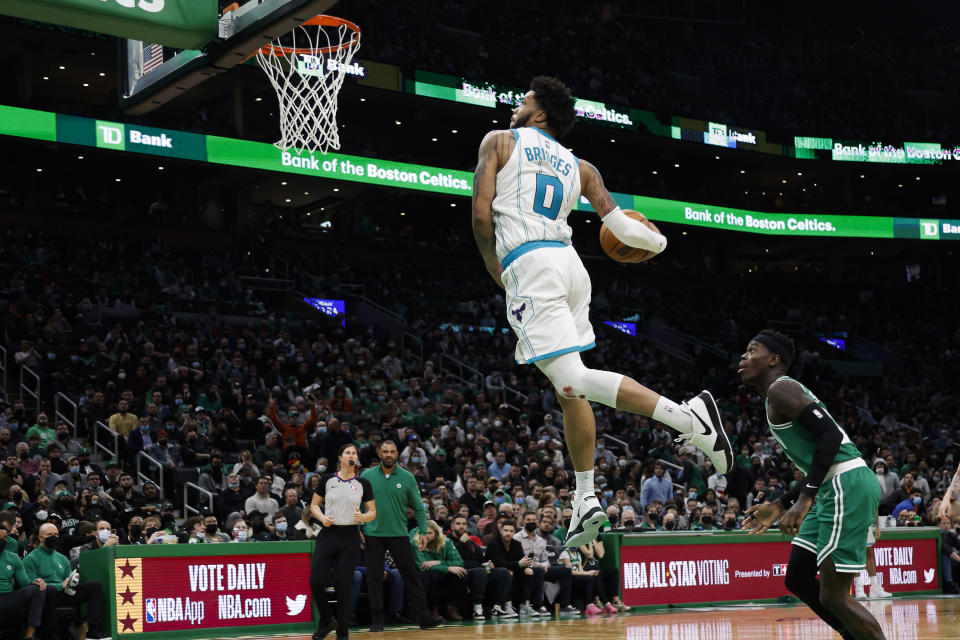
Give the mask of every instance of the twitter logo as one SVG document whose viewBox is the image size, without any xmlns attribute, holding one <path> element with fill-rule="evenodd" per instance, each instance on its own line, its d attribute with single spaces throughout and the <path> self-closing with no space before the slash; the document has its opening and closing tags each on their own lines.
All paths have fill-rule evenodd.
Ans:
<svg viewBox="0 0 960 640">
<path fill-rule="evenodd" d="M 307 596 L 304 594 L 300 594 L 294 598 L 286 597 L 286 604 L 288 609 L 287 616 L 295 616 L 299 614 L 304 610 Z"/>
<path fill-rule="evenodd" d="M 930 583 L 934 580 L 935 574 L 935 568 L 931 568 L 923 571 L 924 579 L 925 583 Z"/>
</svg>

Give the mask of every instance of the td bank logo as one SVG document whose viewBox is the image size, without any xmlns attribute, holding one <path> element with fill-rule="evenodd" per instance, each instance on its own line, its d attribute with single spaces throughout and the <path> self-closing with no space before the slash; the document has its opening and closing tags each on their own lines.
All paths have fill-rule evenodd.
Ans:
<svg viewBox="0 0 960 640">
<path fill-rule="evenodd" d="M 137 150 L 142 146 L 157 148 L 173 149 L 174 138 L 170 137 L 165 132 L 158 135 L 151 135 L 137 129 L 121 124 L 102 121 L 96 121 L 97 147 L 119 150 Z"/>
<path fill-rule="evenodd" d="M 96 121 L 97 146 L 101 148 L 105 148 L 121 150 L 125 150 L 125 125 L 112 123 L 101 121 Z"/>
<path fill-rule="evenodd" d="M 920 230 L 920 239 L 931 239 L 935 240 L 939 239 L 940 234 L 939 231 L 939 220 L 924 220 L 919 220 Z"/>
</svg>

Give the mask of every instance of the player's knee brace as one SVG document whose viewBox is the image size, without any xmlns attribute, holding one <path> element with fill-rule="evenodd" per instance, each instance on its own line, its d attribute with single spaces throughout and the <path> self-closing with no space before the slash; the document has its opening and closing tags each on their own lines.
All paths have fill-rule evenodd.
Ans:
<svg viewBox="0 0 960 640">
<path fill-rule="evenodd" d="M 572 352 L 535 363 L 553 384 L 559 394 L 567 398 L 582 398 L 616 408 L 616 400 L 623 375 L 612 372 L 586 368 L 578 352 Z"/>
</svg>

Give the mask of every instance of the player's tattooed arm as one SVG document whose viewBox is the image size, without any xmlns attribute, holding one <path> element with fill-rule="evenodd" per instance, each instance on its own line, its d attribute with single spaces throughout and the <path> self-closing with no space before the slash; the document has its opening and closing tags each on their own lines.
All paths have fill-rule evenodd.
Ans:
<svg viewBox="0 0 960 640">
<path fill-rule="evenodd" d="M 505 150 L 507 136 L 513 142 L 511 133 L 500 131 L 491 131 L 485 137 L 480 146 L 474 178 L 472 206 L 472 221 L 475 239 L 487 270 L 499 287 L 504 288 L 501 279 L 502 270 L 496 256 L 492 203 L 496 195 L 496 175 L 501 167 L 503 154 Z"/>
<path fill-rule="evenodd" d="M 587 199 L 598 214 L 602 218 L 615 209 L 617 205 L 613 197 L 605 187 L 603 180 L 597 169 L 590 163 L 581 159 L 580 164 L 582 193 Z"/>
</svg>

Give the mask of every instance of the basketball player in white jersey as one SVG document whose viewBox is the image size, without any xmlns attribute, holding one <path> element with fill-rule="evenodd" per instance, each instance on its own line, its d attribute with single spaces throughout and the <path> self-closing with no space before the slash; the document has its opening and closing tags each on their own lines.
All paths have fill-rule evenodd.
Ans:
<svg viewBox="0 0 960 640">
<path fill-rule="evenodd" d="M 517 336 L 516 360 L 520 364 L 534 363 L 554 385 L 563 411 L 565 437 L 576 474 L 576 493 L 566 546 L 572 547 L 593 541 L 606 516 L 594 493 L 595 418 L 589 402 L 596 402 L 654 418 L 678 431 L 681 437 L 705 452 L 718 472 L 725 473 L 733 463 L 733 454 L 712 396 L 707 390 L 679 405 L 619 373 L 590 369 L 582 363 L 580 353 L 594 346 L 594 333 L 588 319 L 592 283 L 571 242 L 571 229 L 565 221 L 582 193 L 616 237 L 627 245 L 660 253 L 666 247 L 666 238 L 639 221 L 630 218 L 617 206 L 593 164 L 578 159 L 556 140 L 571 129 L 575 121 L 574 102 L 567 87 L 554 78 L 536 77 L 511 118 L 510 130 L 489 131 L 480 146 L 473 193 L 473 226 L 477 244 L 488 271 L 505 293 L 509 322 Z"/>
</svg>

